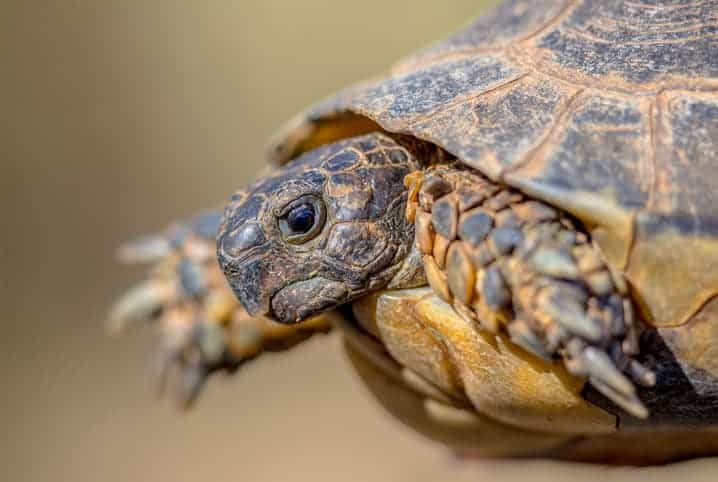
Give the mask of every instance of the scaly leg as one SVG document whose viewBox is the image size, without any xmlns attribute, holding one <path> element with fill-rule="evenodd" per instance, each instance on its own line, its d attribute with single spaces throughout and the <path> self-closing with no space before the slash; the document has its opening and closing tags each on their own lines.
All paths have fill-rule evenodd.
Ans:
<svg viewBox="0 0 718 482">
<path fill-rule="evenodd" d="M 406 182 L 410 190 L 407 216 L 415 221 L 417 243 L 423 254 L 427 279 L 437 295 L 449 303 L 466 319 L 491 332 L 504 329 L 516 344 L 544 359 L 562 358 L 569 372 L 587 379 L 595 388 L 632 415 L 644 418 L 649 414 L 637 396 L 635 386 L 624 373 L 641 385 L 652 386 L 656 375 L 632 358 L 638 353 L 638 333 L 623 281 L 614 276 L 586 235 L 568 216 L 541 202 L 526 199 L 521 193 L 495 184 L 477 173 L 457 165 L 431 167 L 427 172 L 408 175 Z"/>
<path fill-rule="evenodd" d="M 160 345 L 158 356 L 160 389 L 164 387 L 175 370 L 179 375 L 173 382 L 183 405 L 188 407 L 196 398 L 210 373 L 222 370 L 232 370 L 265 350 L 274 351 L 289 349 L 315 333 L 329 331 L 329 324 L 325 318 L 320 317 L 295 325 L 284 325 L 259 317 L 250 317 L 239 304 L 225 280 L 216 258 L 215 237 L 221 217 L 221 213 L 207 213 L 185 223 L 173 225 L 162 234 L 140 238 L 121 247 L 118 258 L 125 263 L 152 263 L 147 279 L 125 293 L 115 304 L 110 313 L 108 327 L 111 332 L 120 332 L 131 322 L 150 320 L 159 323 Z"/>
</svg>

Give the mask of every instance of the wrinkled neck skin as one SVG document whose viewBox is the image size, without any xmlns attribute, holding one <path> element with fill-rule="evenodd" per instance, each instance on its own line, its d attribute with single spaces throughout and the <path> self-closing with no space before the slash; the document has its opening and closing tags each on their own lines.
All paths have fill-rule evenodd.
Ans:
<svg viewBox="0 0 718 482">
<path fill-rule="evenodd" d="M 254 316 L 263 315 L 284 323 L 296 323 L 381 288 L 406 288 L 425 284 L 422 262 L 414 242 L 414 225 L 406 220 L 407 189 L 404 183 L 405 177 L 432 162 L 430 145 L 399 136 L 390 137 L 382 133 L 373 133 L 330 144 L 304 154 L 233 196 L 225 210 L 224 219 L 217 238 L 218 260 L 232 288 L 247 311 Z"/>
</svg>

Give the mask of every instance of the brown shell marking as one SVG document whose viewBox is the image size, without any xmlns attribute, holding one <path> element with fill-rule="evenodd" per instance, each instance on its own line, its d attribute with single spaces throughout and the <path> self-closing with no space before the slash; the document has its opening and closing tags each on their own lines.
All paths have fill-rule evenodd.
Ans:
<svg viewBox="0 0 718 482">
<path fill-rule="evenodd" d="M 637 287 L 645 303 L 650 307 L 657 326 L 675 326 L 685 323 L 705 304 L 718 295 L 718 188 L 718 97 L 699 94 L 667 92 L 658 97 L 656 105 L 655 144 L 655 179 L 648 207 L 638 213 L 636 220 L 636 234 L 629 264 L 626 271 L 628 279 Z"/>
<path fill-rule="evenodd" d="M 714 298 L 701 308 L 697 314 L 687 323 L 679 327 L 668 327 L 657 329 L 668 348 L 672 352 L 683 371 L 691 382 L 692 387 L 699 396 L 712 396 L 714 400 L 714 414 L 718 408 L 718 390 L 714 380 L 718 378 L 718 345 L 715 341 L 718 337 L 718 323 L 714 320 L 718 319 L 718 298 Z"/>
<path fill-rule="evenodd" d="M 665 6 L 647 2 L 551 1 L 538 8 L 529 0 L 511 0 L 460 32 L 399 64 L 388 76 L 353 87 L 305 112 L 299 124 L 306 143 L 320 126 L 345 123 L 346 116 L 369 119 L 387 131 L 408 134 L 436 144 L 495 181 L 501 181 L 578 217 L 588 228 L 614 270 L 626 272 L 649 322 L 659 326 L 677 326 L 689 320 L 707 301 L 718 294 L 718 224 L 713 213 L 718 195 L 715 172 L 718 144 L 718 1 L 677 1 Z M 282 162 L 297 154 L 300 143 L 290 135 L 276 145 L 274 160 Z"/>
</svg>

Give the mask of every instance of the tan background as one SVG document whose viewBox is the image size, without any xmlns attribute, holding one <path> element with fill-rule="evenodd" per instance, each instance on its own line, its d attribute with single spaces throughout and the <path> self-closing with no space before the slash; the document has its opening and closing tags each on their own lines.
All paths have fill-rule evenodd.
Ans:
<svg viewBox="0 0 718 482">
<path fill-rule="evenodd" d="M 183 481 L 370 480 L 405 481 L 466 480 L 546 481 L 606 478 L 617 480 L 717 480 L 718 462 L 701 461 L 644 471 L 565 466 L 544 462 L 493 462 L 460 467 L 445 452 L 389 419 L 353 378 L 334 338 L 315 339 L 302 349 L 281 357 L 269 356 L 246 368 L 238 377 L 213 379 L 196 410 L 183 415 L 167 400 L 156 400 L 148 372 L 153 342 L 146 327 L 117 340 L 105 337 L 101 321 L 113 296 L 140 276 L 142 270 L 118 267 L 112 253 L 120 241 L 223 200 L 261 166 L 263 143 L 282 122 L 307 104 L 352 81 L 379 72 L 397 58 L 461 25 L 479 11 L 479 1 L 421 2 L 405 0 L 197 1 L 57 1 L 5 0 L 0 3 L 0 302 L 3 309 L 0 361 L 2 435 L 0 439 L 0 481 Z"/>
</svg>

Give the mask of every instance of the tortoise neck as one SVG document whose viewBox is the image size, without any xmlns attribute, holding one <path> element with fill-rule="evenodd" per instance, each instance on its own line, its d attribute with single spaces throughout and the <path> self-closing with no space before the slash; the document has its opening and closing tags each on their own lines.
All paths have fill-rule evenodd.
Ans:
<svg viewBox="0 0 718 482">
<path fill-rule="evenodd" d="M 385 133 L 396 142 L 408 150 L 416 161 L 424 168 L 438 164 L 445 164 L 456 160 L 456 157 L 440 147 L 434 144 L 409 135 L 392 133 Z"/>
</svg>

